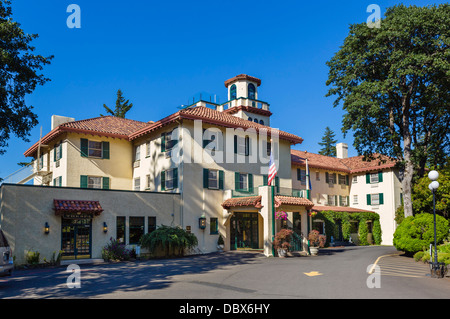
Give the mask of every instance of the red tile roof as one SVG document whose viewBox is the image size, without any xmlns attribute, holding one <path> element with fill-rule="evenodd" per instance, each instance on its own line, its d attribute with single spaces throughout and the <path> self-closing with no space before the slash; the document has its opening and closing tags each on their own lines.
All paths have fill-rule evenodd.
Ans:
<svg viewBox="0 0 450 319">
<path fill-rule="evenodd" d="M 314 205 L 311 210 L 319 212 L 324 211 L 328 211 L 347 212 L 351 213 L 354 212 L 374 212 L 372 211 L 366 210 L 349 207 L 328 206 L 320 206 Z"/>
<path fill-rule="evenodd" d="M 99 215 L 103 210 L 99 202 L 99 201 L 74 200 L 64 200 L 54 199 L 54 208 L 56 215 L 60 215 L 62 213 L 79 213 L 77 212 L 86 213 L 92 213 L 95 215 Z"/>
<path fill-rule="evenodd" d="M 394 167 L 396 164 L 396 160 L 384 155 L 378 154 L 374 154 L 374 160 L 364 160 L 364 156 L 357 156 L 343 159 L 311 153 L 306 151 L 291 150 L 291 161 L 292 165 L 302 166 L 302 167 L 306 166 L 306 158 L 308 161 L 308 166 L 311 168 L 315 168 L 331 170 L 349 173 L 356 173 Z"/>
<path fill-rule="evenodd" d="M 239 74 L 241 75 L 238 75 L 225 81 L 225 87 L 227 87 L 234 82 L 238 81 L 239 80 L 248 80 L 254 82 L 259 86 L 261 85 L 261 80 L 255 77 L 244 74 Z"/>
<path fill-rule="evenodd" d="M 286 140 L 294 144 L 301 143 L 304 141 L 301 137 L 263 125 L 222 112 L 217 111 L 207 107 L 201 106 L 195 106 L 197 107 L 186 108 L 152 124 L 147 125 L 146 127 L 137 131 L 130 135 L 130 141 L 148 133 L 156 130 L 164 126 L 179 120 L 185 119 L 190 120 L 200 120 L 205 123 L 231 128 L 244 128 L 242 129 L 254 128 L 258 133 L 264 131 L 269 135 L 272 133 L 278 133 L 280 139 Z"/>
<path fill-rule="evenodd" d="M 296 197 L 290 196 L 286 196 L 276 195 L 274 199 L 275 203 L 275 207 L 279 207 L 282 205 L 290 205 L 301 206 L 305 206 L 306 209 L 310 209 L 315 204 L 309 200 L 305 198 Z"/>
<path fill-rule="evenodd" d="M 60 135 L 66 132 L 85 133 L 124 139 L 128 139 L 129 134 L 149 125 L 148 123 L 112 116 L 103 116 L 105 117 L 100 117 L 64 123 L 55 128 L 43 137 L 41 143 L 45 145 Z M 24 154 L 26 156 L 33 156 L 37 150 L 39 142 L 37 142 L 29 148 Z"/>
<path fill-rule="evenodd" d="M 262 196 L 248 196 L 250 197 L 245 197 L 231 198 L 226 200 L 222 203 L 222 207 L 226 209 L 228 209 L 232 207 L 250 207 L 261 208 L 261 200 Z"/>
</svg>

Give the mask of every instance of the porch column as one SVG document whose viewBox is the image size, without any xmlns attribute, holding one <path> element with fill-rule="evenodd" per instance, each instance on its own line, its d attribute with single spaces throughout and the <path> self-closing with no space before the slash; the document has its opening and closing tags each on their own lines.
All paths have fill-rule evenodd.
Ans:
<svg viewBox="0 0 450 319">
<path fill-rule="evenodd" d="M 260 186 L 259 189 L 259 195 L 262 195 L 261 202 L 262 208 L 259 210 L 264 222 L 263 224 L 264 248 L 264 252 L 265 256 L 270 257 L 268 256 L 273 256 L 272 249 L 272 202 L 271 195 L 270 186 Z"/>
</svg>

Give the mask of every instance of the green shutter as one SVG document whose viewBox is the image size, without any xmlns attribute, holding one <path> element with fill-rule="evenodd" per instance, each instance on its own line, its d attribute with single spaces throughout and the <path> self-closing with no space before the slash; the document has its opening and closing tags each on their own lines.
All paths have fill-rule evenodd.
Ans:
<svg viewBox="0 0 450 319">
<path fill-rule="evenodd" d="M 237 154 L 238 142 L 238 136 L 236 135 L 234 135 L 234 153 Z"/>
<path fill-rule="evenodd" d="M 88 157 L 88 140 L 82 138 L 80 142 L 80 146 L 81 156 L 84 157 Z"/>
<path fill-rule="evenodd" d="M 166 133 L 162 133 L 161 136 L 161 152 L 165 152 L 166 150 L 166 138 L 165 140 Z"/>
<path fill-rule="evenodd" d="M 365 195 L 367 196 L 367 205 L 371 205 L 371 195 L 369 194 Z"/>
<path fill-rule="evenodd" d="M 297 180 L 300 181 L 301 179 L 301 169 L 299 168 L 297 168 Z"/>
<path fill-rule="evenodd" d="M 347 201 L 346 202 L 346 206 L 350 206 L 349 196 L 346 196 Z"/>
<path fill-rule="evenodd" d="M 338 202 L 338 195 L 334 195 L 335 199 L 335 206 L 339 206 L 341 204 L 339 203 Z"/>
<path fill-rule="evenodd" d="M 329 184 L 329 173 L 327 172 L 325 173 L 326 177 L 326 183 Z"/>
<path fill-rule="evenodd" d="M 161 190 L 165 190 L 165 171 L 162 171 L 161 174 Z"/>
<path fill-rule="evenodd" d="M 366 173 L 366 184 L 370 184 L 370 173 Z"/>
<path fill-rule="evenodd" d="M 379 172 L 378 173 L 378 182 L 383 182 L 383 175 L 381 171 Z"/>
<path fill-rule="evenodd" d="M 219 172 L 219 189 L 222 190 L 224 189 L 224 172 L 225 171 L 221 170 Z"/>
<path fill-rule="evenodd" d="M 339 206 L 343 206 L 342 196 L 340 194 L 339 197 Z"/>
<path fill-rule="evenodd" d="M 209 170 L 205 168 L 203 170 L 203 188 L 209 188 Z"/>
<path fill-rule="evenodd" d="M 253 193 L 254 189 L 253 186 L 253 174 L 248 174 L 248 191 L 251 193 Z"/>
<path fill-rule="evenodd" d="M 349 185 L 349 175 L 346 175 L 346 185 Z"/>
<path fill-rule="evenodd" d="M 80 188 L 87 188 L 88 186 L 88 176 L 82 175 L 80 177 Z"/>
<path fill-rule="evenodd" d="M 178 168 L 174 168 L 173 171 L 173 186 L 174 190 L 176 188 L 178 188 Z"/>
<path fill-rule="evenodd" d="M 53 150 L 53 156 L 54 154 L 53 159 L 55 163 L 57 159 L 56 160 L 56 155 L 57 151 L 56 150 L 57 146 L 55 146 Z"/>
<path fill-rule="evenodd" d="M 102 142 L 102 158 L 105 159 L 110 159 L 110 143 L 108 142 Z"/>
<path fill-rule="evenodd" d="M 263 186 L 268 186 L 268 175 L 263 175 Z"/>
<path fill-rule="evenodd" d="M 102 183 L 103 184 L 102 187 L 104 189 L 110 189 L 110 181 L 109 177 L 103 177 L 102 180 L 103 180 Z"/>
<path fill-rule="evenodd" d="M 62 187 L 62 176 L 59 176 L 58 181 L 58 186 Z"/>
<path fill-rule="evenodd" d="M 59 156 L 58 160 L 62 158 L 62 143 L 60 143 L 59 146 L 59 152 L 60 156 Z"/>
<path fill-rule="evenodd" d="M 379 193 L 379 203 L 380 205 L 384 204 L 384 194 L 383 193 Z"/>
<path fill-rule="evenodd" d="M 236 172 L 235 173 L 235 190 L 238 191 L 240 190 L 240 173 Z"/>
<path fill-rule="evenodd" d="M 251 155 L 250 152 L 250 138 L 251 137 L 247 136 L 245 138 L 245 156 L 247 156 Z"/>
</svg>

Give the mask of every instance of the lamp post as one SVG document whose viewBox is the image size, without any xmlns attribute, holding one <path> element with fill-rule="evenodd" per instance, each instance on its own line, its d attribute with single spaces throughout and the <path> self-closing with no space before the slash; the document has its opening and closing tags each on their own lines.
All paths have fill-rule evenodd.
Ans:
<svg viewBox="0 0 450 319">
<path fill-rule="evenodd" d="M 433 181 L 429 184 L 429 188 L 432 192 L 433 196 L 433 205 L 434 227 L 434 263 L 432 260 L 431 267 L 431 273 L 432 277 L 436 277 L 438 278 L 442 277 L 443 273 L 442 269 L 439 273 L 440 265 L 438 262 L 437 251 L 437 238 L 436 223 L 435 200 L 435 193 L 439 186 L 439 184 L 437 180 L 440 174 L 436 171 L 434 170 L 429 172 L 428 176 L 431 181 Z"/>
</svg>

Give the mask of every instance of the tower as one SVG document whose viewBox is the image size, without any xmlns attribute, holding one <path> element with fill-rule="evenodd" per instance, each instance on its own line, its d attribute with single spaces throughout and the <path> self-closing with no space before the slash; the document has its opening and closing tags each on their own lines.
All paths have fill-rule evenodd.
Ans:
<svg viewBox="0 0 450 319">
<path fill-rule="evenodd" d="M 258 100 L 258 88 L 261 84 L 261 80 L 255 77 L 244 74 L 241 74 L 225 81 L 225 86 L 228 91 L 228 101 L 224 107 L 223 111 L 238 117 L 263 125 L 270 126 L 270 117 L 272 114 L 269 110 L 269 103 Z"/>
</svg>

